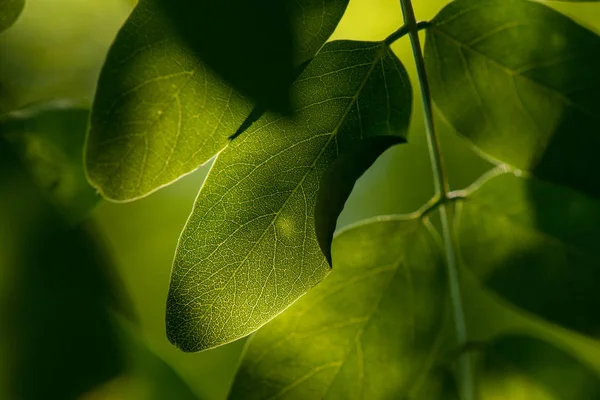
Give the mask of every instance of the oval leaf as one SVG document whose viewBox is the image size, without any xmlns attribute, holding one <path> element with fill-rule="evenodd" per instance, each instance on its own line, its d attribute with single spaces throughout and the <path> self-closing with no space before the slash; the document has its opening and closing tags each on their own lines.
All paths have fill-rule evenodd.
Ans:
<svg viewBox="0 0 600 400">
<path fill-rule="evenodd" d="M 0 32 L 4 31 L 14 24 L 20 15 L 23 10 L 25 4 L 25 0 L 0 0 Z"/>
<path fill-rule="evenodd" d="M 531 337 L 511 334 L 502 336 L 494 340 L 486 351 L 483 367 L 479 377 L 480 396 L 482 400 L 504 399 L 519 400 L 551 400 L 600 399 L 600 375 L 594 370 L 563 350 L 541 340 Z"/>
<path fill-rule="evenodd" d="M 600 320 L 597 313 L 600 308 L 600 293 L 596 284 L 600 281 L 600 230 L 600 201 L 586 197 L 573 190 L 542 181 L 517 177 L 509 173 L 494 177 L 474 189 L 462 203 L 457 224 L 459 247 L 465 264 L 487 287 L 513 304 L 552 322 L 594 337 L 600 337 Z"/>
<path fill-rule="evenodd" d="M 428 31 L 425 52 L 433 99 L 444 116 L 457 131 L 485 153 L 520 169 L 532 171 L 536 176 L 569 186 L 600 198 L 600 187 L 597 183 L 596 171 L 600 170 L 600 158 L 596 155 L 600 142 L 600 37 L 561 14 L 541 4 L 523 0 L 459 0 L 451 3 L 437 15 Z"/>
<path fill-rule="evenodd" d="M 268 113 L 229 145 L 218 157 L 200 192 L 180 240 L 175 258 L 167 306 L 167 332 L 170 340 L 184 351 L 196 351 L 220 345 L 249 334 L 273 318 L 322 279 L 330 271 L 327 262 L 320 250 L 314 231 L 314 211 L 317 193 L 322 175 L 339 154 L 366 137 L 381 135 L 404 137 L 409 122 L 412 95 L 406 71 L 384 42 L 329 42 L 306 68 L 293 87 L 297 100 L 294 116 L 286 118 Z"/>
<path fill-rule="evenodd" d="M 141 0 L 118 35 L 108 55 L 100 77 L 92 113 L 86 153 L 86 163 L 88 176 L 93 185 L 108 199 L 120 201 L 133 200 L 150 193 L 194 170 L 224 148 L 252 110 L 252 104 L 218 76 L 204 63 L 198 60 L 177 33 L 176 29 L 162 13 L 156 0 Z M 298 62 L 311 58 L 332 33 L 344 11 L 348 0 L 333 0 L 325 2 L 313 0 L 293 1 L 295 21 L 293 33 L 299 50 Z M 237 62 L 236 66 L 245 64 L 246 60 Z"/>
<path fill-rule="evenodd" d="M 419 389 L 417 384 L 432 366 L 433 357 L 439 349 L 439 338 L 448 301 L 446 292 L 445 269 L 440 249 L 418 218 L 385 217 L 358 224 L 340 233 L 333 242 L 334 270 L 326 279 L 251 338 L 230 394 L 230 399 L 366 399 L 373 400 L 413 398 L 410 394 Z"/>
</svg>

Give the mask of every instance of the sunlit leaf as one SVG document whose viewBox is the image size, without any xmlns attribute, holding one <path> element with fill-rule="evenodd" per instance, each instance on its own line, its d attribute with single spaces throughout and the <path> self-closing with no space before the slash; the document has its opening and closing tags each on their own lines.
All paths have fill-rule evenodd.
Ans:
<svg viewBox="0 0 600 400">
<path fill-rule="evenodd" d="M 600 229 L 600 201 L 585 196 L 573 190 L 539 180 L 522 178 L 506 173 L 492 178 L 470 192 L 460 207 L 458 226 L 458 237 L 461 254 L 465 264 L 488 288 L 513 304 L 552 322 L 594 337 L 600 337 L 600 321 L 598 314 L 600 303 L 600 292 L 597 284 L 600 280 Z"/>
<path fill-rule="evenodd" d="M 110 51 L 101 75 L 95 100 L 87 146 L 87 166 L 89 178 L 107 198 L 115 200 L 132 200 L 152 192 L 197 168 L 224 148 L 252 110 L 252 104 L 198 60 L 175 32 L 174 28 L 161 13 L 155 0 L 141 0 L 120 32 Z M 295 17 L 293 33 L 299 50 L 298 63 L 312 57 L 334 30 L 345 9 L 348 0 L 317 1 L 313 0 L 302 0 L 292 2 Z M 247 62 L 241 59 L 235 67 L 243 67 Z"/>
<path fill-rule="evenodd" d="M 82 165 L 83 149 L 89 114 L 89 110 L 79 109 L 49 109 L 35 114 L 21 117 L 13 117 L 0 121 L 0 132 L 15 148 L 39 185 L 50 198 L 60 205 L 69 218 L 75 221 L 81 220 L 101 198 L 87 181 Z"/>
<path fill-rule="evenodd" d="M 358 224 L 340 233 L 333 242 L 333 271 L 325 280 L 251 338 L 230 395 L 230 399 L 409 399 L 434 361 L 440 346 L 440 335 L 448 302 L 446 295 L 445 269 L 440 249 L 418 218 L 383 217 L 378 219 Z"/>
<path fill-rule="evenodd" d="M 399 142 L 405 136 L 410 114 L 412 95 L 407 74 L 397 58 L 383 42 L 329 42 L 307 67 L 293 86 L 296 114 L 288 118 L 267 114 L 231 143 L 218 157 L 198 196 L 193 210 L 180 239 L 174 263 L 167 307 L 167 332 L 170 340 L 184 351 L 197 351 L 225 343 L 249 334 L 270 320 L 327 275 L 329 266 L 318 245 L 314 225 L 314 209 L 321 176 L 338 155 L 365 138 L 380 135 L 396 136 Z"/>
<path fill-rule="evenodd" d="M 89 226 L 71 226 L 48 204 L 4 139 L 0 137 L 0 281 L 1 288 L 0 309 L 1 363 L 7 366 L 1 381 L 7 382 L 9 395 L 2 398 L 26 400 L 53 399 L 73 399 L 123 372 L 124 361 L 118 338 L 113 329 L 111 311 L 122 310 L 125 304 L 99 241 Z"/>
<path fill-rule="evenodd" d="M 0 0 L 0 32 L 4 31 L 12 25 L 17 19 L 20 15 L 23 9 L 25 4 L 25 0 Z"/>
<path fill-rule="evenodd" d="M 484 363 L 478 375 L 479 396 L 483 400 L 507 399 L 514 400 L 549 400 L 600 399 L 600 374 L 563 350 L 539 339 L 526 336 L 512 334 L 499 337 L 493 341 L 486 351 Z"/>
<path fill-rule="evenodd" d="M 425 53 L 434 101 L 443 115 L 456 130 L 487 154 L 520 169 L 533 171 L 536 176 L 566 185 L 600 198 L 600 189 L 596 174 L 600 167 L 597 151 L 600 143 L 600 37 L 561 14 L 541 4 L 524 0 L 459 0 L 450 3 L 434 18 L 432 27 L 428 29 Z"/>
</svg>

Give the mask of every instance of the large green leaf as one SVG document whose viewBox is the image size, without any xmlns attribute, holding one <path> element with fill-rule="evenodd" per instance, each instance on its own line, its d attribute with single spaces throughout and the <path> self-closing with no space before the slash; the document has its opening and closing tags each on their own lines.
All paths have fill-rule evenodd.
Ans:
<svg viewBox="0 0 600 400">
<path fill-rule="evenodd" d="M 100 77 L 92 114 L 86 154 L 88 175 L 93 184 L 110 200 L 131 200 L 147 194 L 194 170 L 224 148 L 252 110 L 252 104 L 219 77 L 193 54 L 176 33 L 175 29 L 161 12 L 155 0 L 141 0 L 118 35 L 109 53 Z M 324 2 L 315 0 L 302 0 L 292 2 L 294 13 L 294 36 L 299 53 L 296 58 L 299 63 L 312 57 L 332 33 L 344 11 L 348 0 L 333 0 Z M 245 64 L 245 60 L 240 60 L 235 67 Z"/>
<path fill-rule="evenodd" d="M 317 243 L 313 217 L 317 193 L 322 175 L 338 155 L 365 138 L 380 135 L 394 136 L 400 142 L 406 133 L 411 109 L 412 94 L 406 71 L 385 43 L 338 41 L 328 43 L 306 68 L 292 88 L 297 99 L 294 117 L 267 114 L 231 143 L 218 157 L 198 196 L 193 210 L 180 239 L 174 263 L 167 307 L 167 332 L 170 340 L 184 351 L 196 351 L 222 344 L 249 334 L 270 320 L 317 283 L 329 272 L 329 266 Z"/>
<path fill-rule="evenodd" d="M 492 178 L 470 192 L 461 205 L 457 225 L 459 246 L 465 265 L 490 289 L 510 302 L 550 321 L 594 337 L 600 337 L 600 320 L 597 313 L 600 308 L 600 292 L 597 287 L 600 280 L 600 232 L 598 228 L 600 221 L 600 201 L 585 196 L 576 191 L 547 182 L 519 177 L 506 173 Z"/>
<path fill-rule="evenodd" d="M 573 187 L 600 198 L 600 187 L 597 183 L 596 173 L 600 168 L 597 150 L 600 144 L 600 37 L 561 14 L 541 4 L 523 0 L 459 0 L 451 3 L 437 15 L 428 31 L 425 51 L 433 98 L 440 111 L 458 133 L 467 138 L 485 153 L 520 169 L 532 171 L 536 176 Z"/>
<path fill-rule="evenodd" d="M 347 228 L 335 238 L 333 246 L 334 270 L 325 280 L 251 338 L 230 394 L 230 399 L 401 399 L 413 394 L 431 366 L 440 347 L 440 339 L 447 303 L 445 269 L 440 248 L 418 218 L 382 217 Z"/>
<path fill-rule="evenodd" d="M 0 388 L 0 397 L 8 399 L 31 400 L 46 399 L 73 399 L 120 374 L 124 367 L 123 353 L 112 322 L 112 310 L 123 310 L 124 301 L 101 246 L 89 226 L 74 226 L 67 224 L 45 199 L 9 145 L 0 136 L 0 244 L 0 374 L 0 386 L 6 382 L 8 388 Z"/>
<path fill-rule="evenodd" d="M 25 0 L 0 0 L 0 32 L 4 31 L 12 25 L 17 19 L 20 15 L 23 9 L 25 4 Z"/>
<path fill-rule="evenodd" d="M 479 395 L 482 400 L 508 399 L 513 400 L 566 400 L 583 399 L 596 400 L 600 399 L 600 374 L 563 350 L 541 340 L 532 337 L 514 334 L 497 337 L 486 350 L 484 361 L 478 376 Z"/>
<path fill-rule="evenodd" d="M 49 197 L 57 203 L 71 220 L 78 221 L 85 217 L 101 198 L 89 184 L 86 179 L 82 164 L 84 140 L 90 111 L 82 109 L 47 109 L 33 114 L 20 117 L 12 117 L 0 121 L 0 135 L 4 136 L 14 147 L 38 184 Z"/>
</svg>

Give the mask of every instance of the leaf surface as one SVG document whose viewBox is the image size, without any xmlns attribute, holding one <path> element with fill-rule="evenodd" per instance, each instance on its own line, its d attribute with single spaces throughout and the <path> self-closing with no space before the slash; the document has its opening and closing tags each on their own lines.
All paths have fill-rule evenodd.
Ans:
<svg viewBox="0 0 600 400">
<path fill-rule="evenodd" d="M 597 313 L 600 308 L 600 295 L 597 285 L 600 280 L 600 232 L 597 227 L 600 222 L 600 201 L 585 196 L 576 191 L 540 180 L 523 178 L 507 173 L 492 178 L 470 192 L 461 205 L 457 224 L 459 246 L 464 264 L 491 290 L 513 304 L 554 323 L 594 337 L 600 337 L 600 320 Z"/>
<path fill-rule="evenodd" d="M 119 201 L 133 200 L 150 193 L 192 171 L 223 149 L 251 112 L 253 105 L 195 56 L 164 14 L 156 0 L 141 0 L 119 33 L 108 55 L 100 77 L 91 118 L 91 127 L 88 137 L 86 156 L 87 173 L 91 181 L 107 198 Z M 298 63 L 313 56 L 332 33 L 347 6 L 347 0 L 333 0 L 324 2 L 313 0 L 293 1 L 293 32 L 298 51 Z M 238 62 L 236 67 L 245 63 Z"/>
<path fill-rule="evenodd" d="M 170 340 L 184 351 L 197 351 L 232 341 L 250 333 L 266 323 L 326 276 L 329 266 L 318 245 L 314 225 L 314 210 L 321 177 L 338 155 L 365 138 L 380 135 L 395 136 L 399 143 L 406 134 L 410 115 L 412 95 L 407 74 L 400 62 L 383 42 L 328 42 L 292 86 L 297 99 L 294 116 L 285 118 L 269 112 L 237 138 L 219 155 L 197 198 L 194 208 L 181 236 L 175 257 L 167 305 L 167 332 Z"/>
<path fill-rule="evenodd" d="M 230 394 L 229 399 L 392 399 L 411 398 L 422 375 L 427 373 L 438 350 L 447 302 L 445 270 L 440 248 L 418 218 L 382 217 L 344 230 L 335 239 L 333 245 L 334 270 L 326 279 L 251 338 Z"/>
<path fill-rule="evenodd" d="M 0 0 L 0 32 L 1 32 L 9 28 L 18 18 L 23 10 L 25 4 L 25 0 Z"/>
<path fill-rule="evenodd" d="M 425 53 L 428 74 L 434 101 L 445 118 L 459 134 L 467 138 L 484 153 L 520 169 L 531 171 L 538 177 L 567 185 L 600 198 L 600 187 L 597 183 L 596 171 L 600 170 L 600 159 L 596 155 L 600 141 L 600 37 L 561 14 L 541 4 L 523 0 L 458 0 L 449 4 L 434 18 L 432 27 L 428 29 Z"/>
<path fill-rule="evenodd" d="M 585 364 L 563 350 L 539 339 L 523 335 L 509 334 L 495 339 L 486 351 L 483 365 L 478 375 L 481 400 L 505 399 L 518 400 L 560 400 L 583 399 L 600 399 L 600 375 L 589 366 Z"/>
</svg>

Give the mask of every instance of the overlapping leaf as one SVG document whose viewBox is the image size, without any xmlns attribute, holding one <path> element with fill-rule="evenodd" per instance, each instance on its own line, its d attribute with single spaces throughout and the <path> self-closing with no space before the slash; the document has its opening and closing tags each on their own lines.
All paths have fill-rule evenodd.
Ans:
<svg viewBox="0 0 600 400">
<path fill-rule="evenodd" d="M 461 207 L 457 224 L 459 246 L 465 264 L 488 288 L 515 305 L 555 323 L 594 337 L 600 337 L 600 320 L 597 313 L 600 308 L 600 292 L 596 284 L 600 281 L 600 232 L 598 228 L 600 221 L 600 201 L 585 196 L 574 190 L 539 180 L 523 178 L 507 173 L 492 178 L 470 192 Z"/>
<path fill-rule="evenodd" d="M 12 25 L 17 19 L 20 15 L 23 9 L 25 4 L 25 0 L 0 0 L 0 32 L 4 31 Z"/>
<path fill-rule="evenodd" d="M 324 281 L 252 337 L 232 388 L 229 399 L 394 399 L 413 398 L 439 351 L 440 339 L 447 303 L 445 269 L 440 249 L 418 218 L 384 217 L 362 223 L 345 230 L 336 237 L 333 246 L 334 270 Z M 429 393 L 438 388 L 429 387 Z"/>
<path fill-rule="evenodd" d="M 523 0 L 459 0 L 451 3 L 434 18 L 432 26 L 428 29 L 425 53 L 434 101 L 444 116 L 455 129 L 487 154 L 520 169 L 533 171 L 536 176 L 572 187 L 600 198 L 600 189 L 596 175 L 600 167 L 600 158 L 596 156 L 600 141 L 600 37 L 561 14 L 541 4 Z"/>
<path fill-rule="evenodd" d="M 171 182 L 207 161 L 227 145 L 229 137 L 234 134 L 250 113 L 252 104 L 218 76 L 204 63 L 199 61 L 179 37 L 169 19 L 164 16 L 155 0 L 141 0 L 118 35 L 110 51 L 102 71 L 95 100 L 87 146 L 87 166 L 89 179 L 107 198 L 115 200 L 131 200 L 147 194 Z M 324 2 L 313 0 L 302 0 L 291 3 L 294 11 L 293 31 L 298 50 L 297 61 L 301 62 L 313 56 L 334 30 L 346 7 L 348 0 L 333 0 Z M 243 66 L 246 60 L 240 59 L 238 65 Z"/>
<path fill-rule="evenodd" d="M 196 351 L 219 345 L 249 334 L 270 320 L 317 283 L 329 272 L 329 266 L 318 245 L 314 231 L 314 209 L 321 176 L 338 155 L 365 138 L 380 135 L 391 135 L 401 141 L 408 127 L 412 96 L 408 76 L 399 61 L 384 42 L 329 42 L 306 68 L 293 87 L 297 99 L 294 116 L 286 118 L 268 113 L 235 140 L 220 154 L 200 192 L 191 215 L 181 236 L 174 263 L 167 307 L 167 332 L 170 340 L 185 351 Z"/>
<path fill-rule="evenodd" d="M 518 400 L 549 400 L 600 399 L 600 375 L 594 370 L 563 350 L 539 339 L 527 336 L 512 334 L 496 338 L 486 350 L 485 357 L 481 370 L 478 375 L 479 398 L 483 400 L 505 399 Z"/>
</svg>

